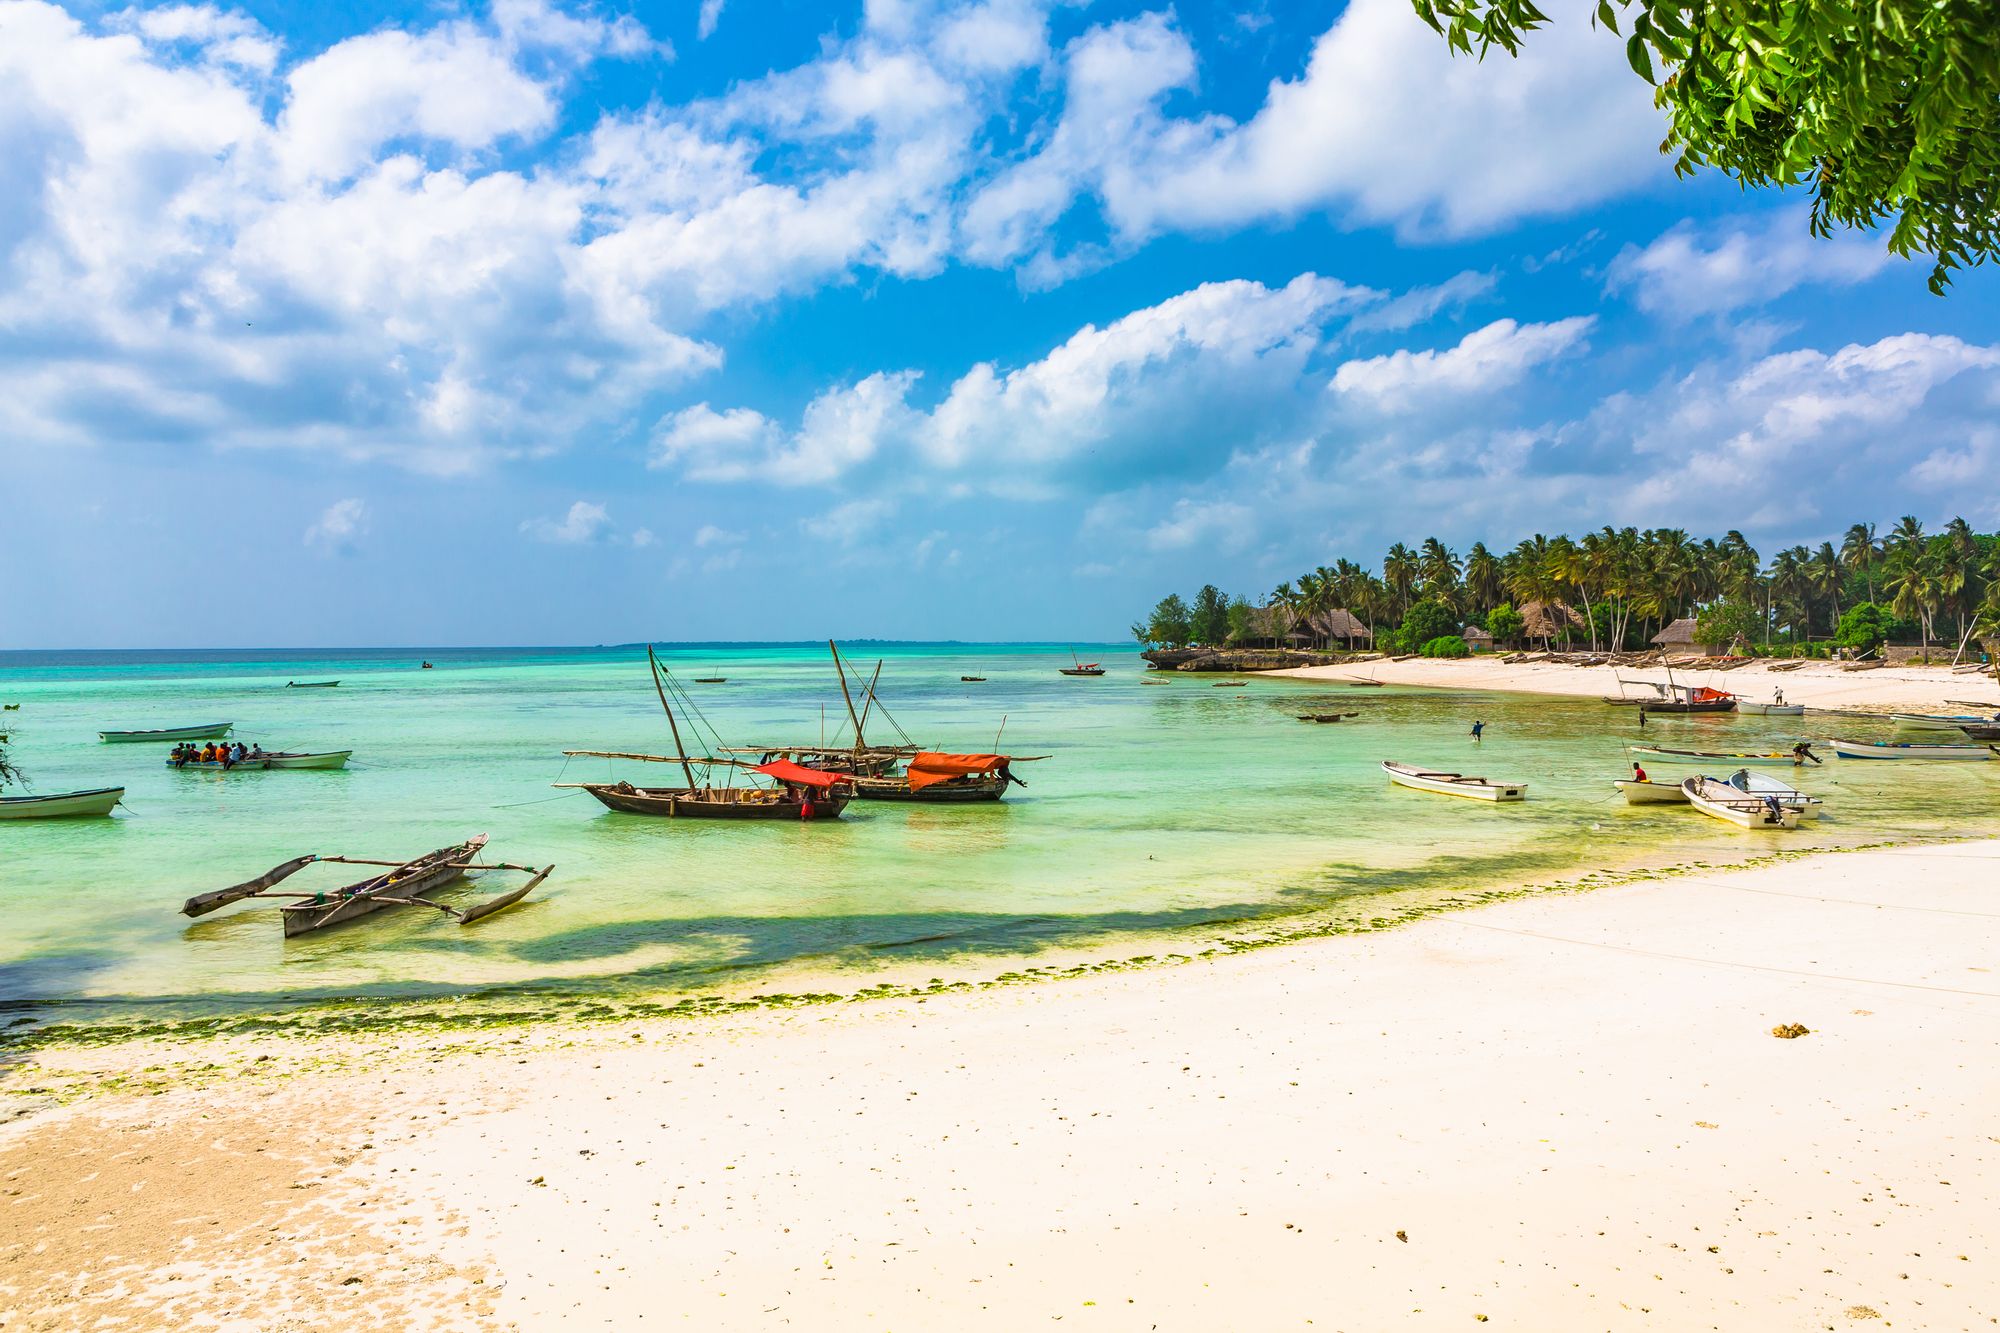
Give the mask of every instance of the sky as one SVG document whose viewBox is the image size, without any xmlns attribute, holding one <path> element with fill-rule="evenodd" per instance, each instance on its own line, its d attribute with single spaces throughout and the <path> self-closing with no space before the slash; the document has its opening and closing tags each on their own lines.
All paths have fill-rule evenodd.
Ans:
<svg viewBox="0 0 2000 1333">
<path fill-rule="evenodd" d="M 1809 235 L 1805 195 L 1673 176 L 1650 91 L 1573 3 L 1515 59 L 1455 59 L 1401 0 L 1316 4 L 1003 0 L 698 0 L 650 5 L 275 3 L 138 7 L 0 0 L 0 648 L 566 643 L 838 637 L 1113 640 L 1162 594 L 1210 583 L 1255 598 L 1302 570 L 1435 534 L 1455 549 L 1607 524 L 1743 530 L 1765 552 L 1906 514 L 2000 528 L 2000 277 L 1974 270 L 1941 299 L 1873 234 Z"/>
</svg>

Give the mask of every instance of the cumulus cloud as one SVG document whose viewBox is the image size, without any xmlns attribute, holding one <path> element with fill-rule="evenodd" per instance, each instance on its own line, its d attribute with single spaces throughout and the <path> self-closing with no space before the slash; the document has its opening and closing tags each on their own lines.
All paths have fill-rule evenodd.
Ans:
<svg viewBox="0 0 2000 1333">
<path fill-rule="evenodd" d="M 579 500 L 572 504 L 562 519 L 554 520 L 544 517 L 534 517 L 522 522 L 519 530 L 536 540 L 553 544 L 583 545 L 597 541 L 612 525 L 605 505 Z M 646 535 L 649 544 L 652 538 L 649 531 Z"/>
<path fill-rule="evenodd" d="M 1625 246 L 1608 270 L 1608 291 L 1629 293 L 1642 310 L 1674 320 L 1721 314 L 1763 304 L 1806 285 L 1851 286 L 1871 279 L 1895 262 L 1878 235 L 1846 232 L 1824 239 L 1811 236 L 1803 210 L 1785 209 L 1754 219 L 1735 219 L 1703 228 L 1684 221 L 1643 247 Z"/>
<path fill-rule="evenodd" d="M 329 549 L 349 549 L 368 529 L 368 511 L 364 500 L 349 497 L 330 504 L 304 533 L 304 544 Z"/>
<path fill-rule="evenodd" d="M 714 34 L 724 7 L 725 0 L 701 0 L 698 15 L 697 33 L 700 40 L 705 40 Z"/>
<path fill-rule="evenodd" d="M 895 513 L 895 501 L 879 497 L 844 502 L 821 514 L 801 521 L 801 530 L 808 536 L 850 547 L 878 532 Z"/>
<path fill-rule="evenodd" d="M 1454 347 L 1444 350 L 1400 350 L 1383 356 L 1347 361 L 1337 369 L 1330 386 L 1337 394 L 1387 410 L 1401 410 L 1435 401 L 1438 395 L 1460 396 L 1489 393 L 1518 383 L 1532 368 L 1581 349 L 1596 317 L 1580 316 L 1549 323 L 1519 324 L 1511 319 L 1500 319 L 1468 334 Z"/>
</svg>

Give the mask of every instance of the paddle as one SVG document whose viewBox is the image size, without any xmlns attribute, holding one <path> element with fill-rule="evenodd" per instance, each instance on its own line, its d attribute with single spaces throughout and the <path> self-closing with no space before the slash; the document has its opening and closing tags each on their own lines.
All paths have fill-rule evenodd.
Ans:
<svg viewBox="0 0 2000 1333">
<path fill-rule="evenodd" d="M 186 900 L 181 910 L 189 917 L 197 917 L 237 901 L 263 892 L 306 866 L 324 858 L 314 855 L 305 855 L 286 862 L 256 878 L 231 887 L 197 895 Z"/>
</svg>

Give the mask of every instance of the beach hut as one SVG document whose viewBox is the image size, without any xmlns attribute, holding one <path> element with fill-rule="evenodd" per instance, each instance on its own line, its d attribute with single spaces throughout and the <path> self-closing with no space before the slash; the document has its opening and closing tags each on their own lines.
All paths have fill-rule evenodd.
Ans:
<svg viewBox="0 0 2000 1333">
<path fill-rule="evenodd" d="M 1372 646 L 1373 636 L 1372 630 L 1348 610 L 1336 609 L 1314 613 L 1306 618 L 1305 625 L 1317 642 L 1331 647 L 1335 640 L 1341 640 L 1347 650 L 1354 650 L 1358 644 L 1363 647 Z"/>
<path fill-rule="evenodd" d="M 1560 601 L 1527 601 L 1516 608 L 1524 621 L 1521 639 L 1546 643 L 1587 635 L 1589 626 L 1579 612 Z"/>
<path fill-rule="evenodd" d="M 1699 645 L 1694 640 L 1696 621 L 1690 617 L 1682 617 L 1671 622 L 1649 641 L 1668 655 L 1682 655 L 1715 656 L 1724 655 L 1723 647 Z"/>
<path fill-rule="evenodd" d="M 1492 652 L 1495 646 L 1495 637 L 1489 630 L 1476 625 L 1466 625 L 1461 632 L 1461 636 L 1473 653 Z"/>
</svg>

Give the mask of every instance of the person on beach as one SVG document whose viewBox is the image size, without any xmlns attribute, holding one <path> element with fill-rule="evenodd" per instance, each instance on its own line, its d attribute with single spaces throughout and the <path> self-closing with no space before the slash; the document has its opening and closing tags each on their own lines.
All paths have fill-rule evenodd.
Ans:
<svg viewBox="0 0 2000 1333">
<path fill-rule="evenodd" d="M 1476 743 L 1481 741 L 1485 723 L 1481 720 L 1475 720 L 1470 733 L 1471 737 Z"/>
</svg>

